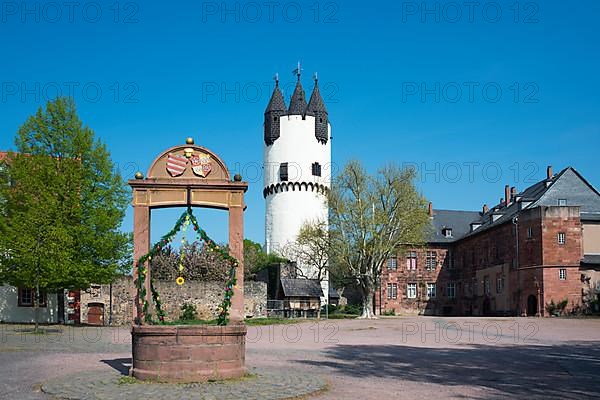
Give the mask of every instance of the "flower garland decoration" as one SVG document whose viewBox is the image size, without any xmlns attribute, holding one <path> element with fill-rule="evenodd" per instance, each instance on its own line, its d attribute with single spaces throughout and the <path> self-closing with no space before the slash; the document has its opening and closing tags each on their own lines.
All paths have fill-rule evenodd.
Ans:
<svg viewBox="0 0 600 400">
<path fill-rule="evenodd" d="M 152 257 L 160 253 L 164 247 L 171 243 L 178 232 L 183 229 L 184 237 L 181 245 L 185 245 L 185 232 L 190 224 L 196 232 L 198 238 L 205 243 L 207 247 L 207 251 L 216 253 L 220 258 L 228 263 L 230 267 L 228 279 L 225 285 L 225 289 L 224 298 L 219 308 L 219 313 L 216 324 L 222 326 L 227 325 L 229 318 L 229 310 L 232 304 L 231 300 L 234 294 L 233 289 L 237 287 L 236 274 L 236 269 L 239 265 L 238 260 L 230 255 L 227 250 L 220 247 L 213 241 L 199 225 L 197 220 L 194 215 L 190 206 L 186 211 L 180 216 L 172 230 L 162 237 L 147 254 L 139 258 L 135 266 L 137 273 L 137 278 L 135 282 L 142 305 L 142 312 L 144 316 L 144 321 L 150 324 L 154 323 L 153 317 L 149 310 L 149 303 L 147 299 L 147 291 L 144 283 L 146 278 L 147 272 L 146 262 L 152 261 Z M 162 308 L 162 304 L 159 293 L 155 288 L 154 280 L 151 276 L 150 281 L 150 290 L 158 319 L 158 323 L 161 324 L 165 322 L 166 313 Z M 177 285 L 182 285 L 185 281 L 183 274 L 183 252 L 182 250 L 179 266 L 179 274 L 176 280 Z M 141 325 L 141 320 L 138 319 L 137 323 Z"/>
</svg>

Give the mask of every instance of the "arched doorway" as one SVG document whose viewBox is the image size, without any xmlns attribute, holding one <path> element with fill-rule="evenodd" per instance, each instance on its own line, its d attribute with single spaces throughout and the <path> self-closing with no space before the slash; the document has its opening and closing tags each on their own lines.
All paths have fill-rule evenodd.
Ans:
<svg viewBox="0 0 600 400">
<path fill-rule="evenodd" d="M 537 312 L 538 312 L 537 297 L 534 295 L 529 295 L 527 301 L 527 316 L 536 316 Z"/>
</svg>

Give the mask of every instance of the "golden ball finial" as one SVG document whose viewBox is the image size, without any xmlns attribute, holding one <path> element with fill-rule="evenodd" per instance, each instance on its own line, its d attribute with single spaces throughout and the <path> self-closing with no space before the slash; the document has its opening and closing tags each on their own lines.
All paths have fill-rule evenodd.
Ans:
<svg viewBox="0 0 600 400">
<path fill-rule="evenodd" d="M 138 172 L 135 173 L 135 179 L 139 179 L 138 180 L 145 178 L 144 177 L 143 173 L 138 171 Z"/>
<path fill-rule="evenodd" d="M 194 139 L 192 137 L 188 137 L 186 140 L 186 144 L 189 145 L 193 145 L 194 143 Z"/>
</svg>

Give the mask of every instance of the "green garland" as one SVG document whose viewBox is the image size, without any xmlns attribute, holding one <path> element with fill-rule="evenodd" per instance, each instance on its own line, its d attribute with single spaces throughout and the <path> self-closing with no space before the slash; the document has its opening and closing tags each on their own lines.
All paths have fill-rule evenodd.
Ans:
<svg viewBox="0 0 600 400">
<path fill-rule="evenodd" d="M 151 261 L 152 257 L 158 255 L 164 247 L 171 243 L 178 232 L 190 222 L 197 234 L 197 237 L 207 245 L 207 250 L 211 252 L 216 252 L 223 260 L 228 262 L 230 266 L 230 273 L 225 286 L 224 300 L 221 304 L 217 324 L 222 326 L 228 323 L 229 310 L 232 304 L 231 299 L 234 293 L 233 290 L 236 284 L 236 269 L 239 264 L 238 260 L 231 256 L 228 251 L 220 247 L 208 236 L 204 230 L 199 227 L 197 220 L 193 214 L 191 206 L 180 216 L 172 230 L 162 237 L 147 254 L 139 258 L 136 264 L 137 274 L 137 278 L 135 283 L 139 294 L 139 298 L 143 299 L 142 312 L 145 322 L 150 324 L 154 323 L 152 315 L 149 311 L 149 304 L 146 298 L 147 294 L 146 288 L 144 284 L 147 272 L 146 262 Z M 159 294 L 155 288 L 154 280 L 151 276 L 150 281 L 150 288 L 158 319 L 158 323 L 161 324 L 165 322 L 166 313 L 162 308 L 162 303 Z M 141 320 L 136 321 L 139 325 Z M 179 271 L 180 275 L 180 279 L 182 271 Z"/>
</svg>

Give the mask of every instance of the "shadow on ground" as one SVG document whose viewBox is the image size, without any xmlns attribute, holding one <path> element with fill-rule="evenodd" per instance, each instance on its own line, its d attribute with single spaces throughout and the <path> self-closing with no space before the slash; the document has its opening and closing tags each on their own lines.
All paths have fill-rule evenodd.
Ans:
<svg viewBox="0 0 600 400">
<path fill-rule="evenodd" d="M 572 399 L 600 398 L 600 342 L 566 344 L 551 346 L 504 346 L 474 345 L 458 348 L 431 348 L 400 345 L 338 345 L 323 352 L 325 361 L 296 360 L 297 363 L 322 368 L 332 369 L 334 373 L 362 379 L 368 379 L 373 377 L 405 381 L 434 383 L 442 385 L 459 385 L 486 388 L 493 392 L 485 394 L 485 399 L 491 396 L 536 399 L 549 398 Z"/>
<path fill-rule="evenodd" d="M 115 359 L 108 359 L 102 360 L 100 361 L 108 365 L 120 373 L 120 374 L 128 376 L 129 375 L 129 371 L 132 364 L 132 359 L 130 358 L 119 358 Z"/>
</svg>

